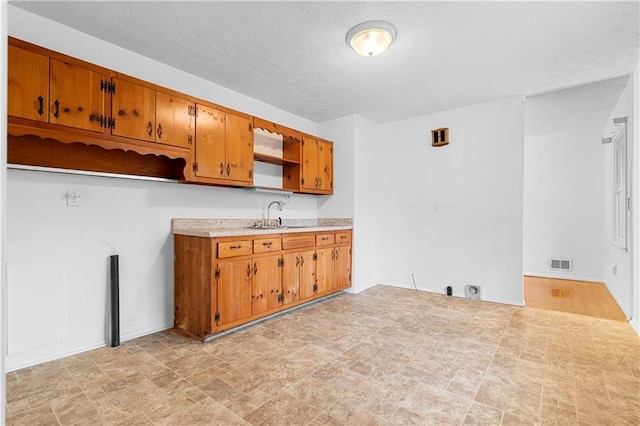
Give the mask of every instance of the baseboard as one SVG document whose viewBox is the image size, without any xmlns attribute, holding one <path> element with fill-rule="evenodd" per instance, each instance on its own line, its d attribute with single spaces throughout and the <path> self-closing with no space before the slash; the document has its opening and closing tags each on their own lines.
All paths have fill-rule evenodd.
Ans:
<svg viewBox="0 0 640 426">
<path fill-rule="evenodd" d="M 550 272 L 551 273 L 540 273 L 524 272 L 522 276 L 529 276 L 541 278 L 547 278 L 568 280 L 577 281 L 584 281 L 591 282 L 604 283 L 604 278 L 591 277 L 583 276 L 567 275 Z"/>
<path fill-rule="evenodd" d="M 488 302 L 497 303 L 515 306 L 521 307 L 525 306 L 523 301 L 515 301 L 511 300 L 488 297 L 484 297 L 479 301 L 484 301 Z M 444 295 L 446 294 L 443 291 L 438 289 L 417 287 L 417 290 L 432 293 Z M 391 283 L 380 283 L 379 285 L 389 286 L 394 287 L 401 288 L 405 288 L 411 290 L 416 290 L 416 288 L 412 286 L 407 286 Z M 465 298 L 464 293 L 454 292 L 452 296 L 453 297 Z"/>
<path fill-rule="evenodd" d="M 15 362 L 11 362 L 11 357 L 20 357 L 21 353 L 6 357 L 6 372 L 10 372 L 40 364 L 97 349 L 111 345 L 107 338 L 93 343 L 82 346 L 61 350 L 45 355 L 37 355 L 30 357 L 21 357 L 25 359 Z M 123 342 L 172 328 L 174 324 L 170 324 L 158 328 L 141 330 L 121 335 L 121 342 Z"/>
</svg>

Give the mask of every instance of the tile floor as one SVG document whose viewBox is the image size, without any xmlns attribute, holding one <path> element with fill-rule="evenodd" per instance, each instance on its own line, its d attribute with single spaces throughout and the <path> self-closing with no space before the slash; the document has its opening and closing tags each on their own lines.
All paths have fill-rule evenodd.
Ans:
<svg viewBox="0 0 640 426">
<path fill-rule="evenodd" d="M 640 340 L 628 324 L 577 315 L 461 299 L 412 290 L 378 286 L 356 295 L 346 294 L 286 314 L 204 344 L 169 330 L 129 341 L 116 348 L 103 348 L 7 374 L 8 424 L 127 424 L 195 425 L 200 424 L 287 424 L 310 425 L 335 424 L 445 424 L 640 425 Z"/>
</svg>

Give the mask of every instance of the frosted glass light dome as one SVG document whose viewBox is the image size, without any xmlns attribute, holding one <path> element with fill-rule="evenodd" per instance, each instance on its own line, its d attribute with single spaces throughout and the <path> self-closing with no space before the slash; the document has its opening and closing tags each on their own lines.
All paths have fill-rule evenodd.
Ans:
<svg viewBox="0 0 640 426">
<path fill-rule="evenodd" d="M 359 55 L 372 57 L 384 52 L 394 40 L 396 35 L 395 28 L 389 23 L 382 21 L 369 21 L 354 26 L 347 34 L 346 41 Z"/>
</svg>

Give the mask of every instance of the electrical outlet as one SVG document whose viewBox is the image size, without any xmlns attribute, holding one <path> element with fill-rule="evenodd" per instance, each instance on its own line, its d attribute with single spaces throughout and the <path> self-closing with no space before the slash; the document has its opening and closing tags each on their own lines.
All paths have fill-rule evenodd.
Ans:
<svg viewBox="0 0 640 426">
<path fill-rule="evenodd" d="M 66 194 L 66 198 L 67 206 L 79 206 L 81 203 L 82 193 L 78 190 L 67 190 Z"/>
</svg>

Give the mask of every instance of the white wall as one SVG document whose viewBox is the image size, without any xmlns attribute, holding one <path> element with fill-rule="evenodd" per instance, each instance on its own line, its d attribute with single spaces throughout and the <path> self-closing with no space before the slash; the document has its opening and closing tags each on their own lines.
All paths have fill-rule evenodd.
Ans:
<svg viewBox="0 0 640 426">
<path fill-rule="evenodd" d="M 107 262 L 109 254 L 119 254 L 121 271 L 121 330 L 123 340 L 172 326 L 173 276 L 173 243 L 169 223 L 172 217 L 245 218 L 262 218 L 268 202 L 280 196 L 233 189 L 10 170 L 7 177 L 6 226 L 6 257 L 9 279 L 7 284 L 12 315 L 8 319 L 9 329 L 13 331 L 7 369 L 12 370 L 102 345 L 108 335 Z M 318 132 L 316 124 L 253 99 L 8 5 L 9 21 L 8 35 L 118 71 L 314 134 Z M 317 217 L 317 197 L 295 194 L 281 215 L 285 218 Z M 66 207 L 64 196 L 67 189 L 79 189 L 84 196 L 80 207 Z M 25 290 L 38 290 L 29 304 Z M 31 342 L 17 339 L 21 334 L 30 336 Z M 51 318 L 40 318 L 43 312 L 51 314 Z"/>
<path fill-rule="evenodd" d="M 381 201 L 378 192 L 379 179 L 384 178 L 376 161 L 378 149 L 387 143 L 379 134 L 379 126 L 363 118 L 356 116 L 354 122 L 355 136 L 354 140 L 355 156 L 354 169 L 355 173 L 354 190 L 355 209 L 354 214 L 354 236 L 353 287 L 354 291 L 359 292 L 378 284 L 378 265 L 380 260 L 378 250 L 378 231 L 380 227 L 385 225 L 380 223 L 378 213 L 378 206 Z"/>
<path fill-rule="evenodd" d="M 634 253 L 638 253 L 638 246 L 640 243 L 640 181 L 640 60 L 635 69 L 632 77 L 633 83 L 633 121 L 632 128 L 633 172 L 631 191 L 632 207 L 632 245 L 634 248 Z M 632 315 L 631 324 L 634 328 L 637 334 L 640 335 L 640 257 L 636 254 L 633 258 L 633 288 Z"/>
<path fill-rule="evenodd" d="M 524 199 L 524 227 L 523 268 L 526 275 L 604 282 L 604 263 L 605 235 L 603 227 L 605 210 L 605 183 L 604 149 L 601 143 L 601 128 L 596 127 L 562 132 L 525 136 Z M 573 271 L 554 271 L 549 268 L 550 258 L 573 259 Z M 531 107 L 526 103 L 525 108 Z"/>
<path fill-rule="evenodd" d="M 378 216 L 378 278 L 380 283 L 412 288 L 412 273 L 419 289 L 443 293 L 446 286 L 451 285 L 456 295 L 462 295 L 465 284 L 481 285 L 483 299 L 522 305 L 522 207 L 524 130 L 522 98 L 505 99 L 380 126 L 382 143 L 378 146 L 376 168 L 379 177 L 376 187 L 376 209 Z M 431 148 L 430 130 L 448 126 L 451 143 L 445 147 Z"/>
<path fill-rule="evenodd" d="M 7 307 L 5 269 L 5 247 L 6 211 L 6 142 L 0 145 L 0 405 L 0 423 L 4 422 L 6 415 L 6 356 L 6 341 Z M 8 81 L 7 71 L 7 2 L 0 2 L 0 81 Z M 6 134 L 7 101 L 6 90 L 0 90 L 0 135 Z"/>
<path fill-rule="evenodd" d="M 604 224 L 605 230 L 605 282 L 610 292 L 626 315 L 631 318 L 633 311 L 633 288 L 638 286 L 637 282 L 633 285 L 633 240 L 628 251 L 623 250 L 612 243 L 613 229 L 613 144 L 608 144 L 603 147 L 605 154 L 605 220 Z M 604 137 L 609 135 L 610 130 L 613 126 L 613 118 L 628 116 L 627 143 L 629 149 L 628 164 L 633 165 L 633 148 L 637 148 L 637 136 L 633 120 L 633 111 L 634 97 L 638 97 L 634 92 L 634 79 L 630 78 L 628 83 L 608 120 L 602 135 Z M 631 176 L 629 176 L 628 185 L 633 189 Z M 632 238 L 632 230 L 627 238 Z M 635 217 L 632 212 L 630 217 Z"/>
<path fill-rule="evenodd" d="M 377 145 L 384 142 L 377 137 L 378 126 L 358 116 L 352 115 L 318 124 L 319 135 L 334 141 L 334 180 L 341 183 L 334 188 L 334 195 L 330 197 L 320 197 L 318 201 L 318 217 L 353 217 L 354 223 L 353 240 L 352 287 L 347 291 L 357 293 L 377 284 L 377 221 L 376 202 L 377 198 L 375 154 Z"/>
</svg>

